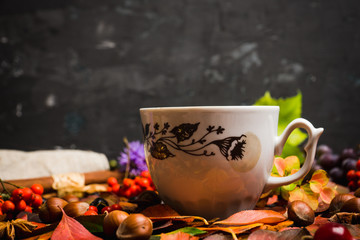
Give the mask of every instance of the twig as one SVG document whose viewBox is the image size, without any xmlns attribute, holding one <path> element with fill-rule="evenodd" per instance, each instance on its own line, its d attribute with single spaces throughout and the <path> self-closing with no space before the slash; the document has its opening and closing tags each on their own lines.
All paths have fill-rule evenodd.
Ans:
<svg viewBox="0 0 360 240">
<path fill-rule="evenodd" d="M 131 159 L 130 158 L 130 149 L 128 141 L 126 137 L 125 136 L 123 140 L 126 146 L 127 152 L 126 151 L 128 160 L 127 162 L 125 171 L 124 178 L 127 178 L 129 176 L 130 168 Z"/>
</svg>

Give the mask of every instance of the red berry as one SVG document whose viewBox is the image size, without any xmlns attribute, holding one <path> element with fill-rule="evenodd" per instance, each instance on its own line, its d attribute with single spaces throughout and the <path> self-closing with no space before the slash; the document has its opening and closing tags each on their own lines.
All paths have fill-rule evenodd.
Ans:
<svg viewBox="0 0 360 240">
<path fill-rule="evenodd" d="M 337 240 L 354 240 L 354 239 L 348 229 L 343 225 L 338 223 L 332 222 L 323 225 L 319 227 L 317 231 L 315 233 L 313 240 L 322 240 L 326 239 Z"/>
<path fill-rule="evenodd" d="M 111 210 L 111 211 L 118 210 L 122 210 L 122 207 L 118 204 L 114 204 L 110 206 Z"/>
<path fill-rule="evenodd" d="M 12 201 L 8 200 L 4 202 L 2 206 L 2 211 L 5 213 L 11 212 L 15 210 L 15 205 Z"/>
<path fill-rule="evenodd" d="M 19 200 L 23 199 L 23 189 L 19 188 L 17 188 L 13 190 L 11 196 L 12 197 L 14 201 L 21 201 Z"/>
<path fill-rule="evenodd" d="M 96 211 L 92 210 L 88 210 L 83 214 L 87 216 L 88 215 L 98 215 L 98 213 Z"/>
<path fill-rule="evenodd" d="M 139 179 L 137 184 L 144 189 L 145 189 L 150 186 L 150 182 L 148 178 L 141 178 Z"/>
<path fill-rule="evenodd" d="M 4 202 L 4 201 L 1 197 L 0 199 L 0 208 L 1 208 Z"/>
<path fill-rule="evenodd" d="M 356 169 L 359 170 L 360 170 L 360 159 L 359 159 L 356 164 Z"/>
<path fill-rule="evenodd" d="M 348 181 L 356 181 L 357 179 L 356 171 L 354 170 L 350 170 L 348 171 L 346 176 Z"/>
<path fill-rule="evenodd" d="M 33 195 L 34 195 L 33 191 L 29 188 L 23 188 L 23 198 L 25 201 L 25 202 L 29 204 L 33 199 Z"/>
<path fill-rule="evenodd" d="M 44 191 L 44 189 L 42 185 L 40 184 L 33 184 L 31 187 L 31 189 L 35 194 L 42 195 Z"/>
<path fill-rule="evenodd" d="M 110 186 L 115 186 L 113 185 L 118 184 L 118 180 L 114 177 L 109 177 L 107 180 L 107 184 Z"/>
<path fill-rule="evenodd" d="M 360 171 L 356 171 L 355 174 L 358 181 L 360 178 Z"/>
<path fill-rule="evenodd" d="M 101 212 L 102 214 L 106 212 L 111 212 L 111 210 L 112 210 L 110 206 L 106 206 L 102 208 Z"/>
<path fill-rule="evenodd" d="M 26 206 L 25 210 L 23 211 L 27 212 L 32 213 L 32 208 L 30 206 Z"/>
<path fill-rule="evenodd" d="M 355 191 L 357 188 L 357 183 L 354 181 L 350 181 L 348 184 L 348 186 L 350 190 L 351 191 Z"/>
<path fill-rule="evenodd" d="M 140 176 L 146 178 L 151 178 L 150 174 L 148 170 L 145 170 L 141 172 Z"/>
<path fill-rule="evenodd" d="M 123 180 L 123 184 L 125 188 L 129 188 L 130 186 L 134 184 L 134 180 L 129 178 L 124 178 Z"/>
<path fill-rule="evenodd" d="M 25 210 L 27 206 L 25 200 L 21 199 L 23 200 L 21 200 L 17 202 L 16 201 L 15 208 L 18 212 L 19 211 L 23 211 Z"/>
<path fill-rule="evenodd" d="M 42 197 L 40 195 L 36 194 L 35 193 L 34 198 L 32 203 L 32 207 L 37 208 L 41 206 L 43 201 Z"/>
<path fill-rule="evenodd" d="M 118 193 L 120 188 L 121 188 L 120 184 L 116 184 L 112 186 L 112 192 L 113 192 L 117 194 Z"/>
<path fill-rule="evenodd" d="M 98 212 L 98 210 L 96 206 L 94 206 L 90 205 L 88 210 L 92 210 L 93 211 Z"/>
</svg>

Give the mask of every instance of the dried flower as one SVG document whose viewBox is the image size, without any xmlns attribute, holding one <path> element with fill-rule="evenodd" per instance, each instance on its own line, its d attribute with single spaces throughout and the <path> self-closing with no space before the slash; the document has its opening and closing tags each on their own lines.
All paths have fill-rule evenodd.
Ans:
<svg viewBox="0 0 360 240">
<path fill-rule="evenodd" d="M 132 141 L 130 142 L 129 142 L 127 147 L 124 148 L 123 152 L 121 152 L 119 157 L 118 158 L 119 165 L 120 169 L 120 171 L 126 171 L 126 167 L 130 157 L 130 175 L 137 176 L 141 174 L 141 172 L 148 169 L 147 166 L 145 158 L 144 145 L 139 141 Z"/>
</svg>

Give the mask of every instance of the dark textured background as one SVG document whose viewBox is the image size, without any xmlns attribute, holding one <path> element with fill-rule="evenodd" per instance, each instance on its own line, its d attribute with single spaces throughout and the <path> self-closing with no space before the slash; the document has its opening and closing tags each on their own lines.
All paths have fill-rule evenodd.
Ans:
<svg viewBox="0 0 360 240">
<path fill-rule="evenodd" d="M 262 0 L 199 0 L 195 1 L 145 0 L 61 1 L 57 0 L 25 1 L 0 1 L 0 148 L 28 150 L 62 148 L 89 149 L 105 153 L 111 158 L 117 156 L 123 145 L 123 137 L 133 140 L 141 140 L 141 129 L 138 108 L 150 106 L 214 105 L 237 105 L 252 104 L 268 90 L 275 97 L 295 96 L 299 89 L 303 95 L 303 115 L 317 127 L 324 127 L 325 131 L 319 143 L 326 143 L 339 150 L 344 147 L 352 147 L 359 143 L 360 95 L 360 0 L 293 1 L 281 0 L 270 1 Z"/>
</svg>

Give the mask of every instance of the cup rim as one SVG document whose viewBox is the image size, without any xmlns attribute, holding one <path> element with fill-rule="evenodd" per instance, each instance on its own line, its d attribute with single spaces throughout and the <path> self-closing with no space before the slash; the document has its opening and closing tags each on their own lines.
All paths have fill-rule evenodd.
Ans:
<svg viewBox="0 0 360 240">
<path fill-rule="evenodd" d="M 273 105 L 258 105 L 254 106 L 250 105 L 243 105 L 241 106 L 184 106 L 164 107 L 146 107 L 140 108 L 140 111 L 163 111 L 161 110 L 172 111 L 185 110 L 189 111 L 206 110 L 204 111 L 223 110 L 237 110 L 241 111 L 243 110 L 250 111 L 248 110 L 260 111 L 258 110 L 265 111 L 275 111 L 280 109 L 279 106 Z"/>
</svg>

